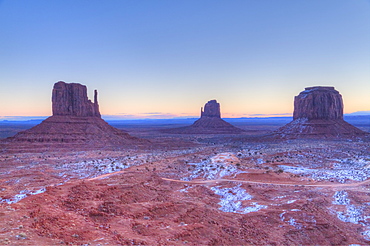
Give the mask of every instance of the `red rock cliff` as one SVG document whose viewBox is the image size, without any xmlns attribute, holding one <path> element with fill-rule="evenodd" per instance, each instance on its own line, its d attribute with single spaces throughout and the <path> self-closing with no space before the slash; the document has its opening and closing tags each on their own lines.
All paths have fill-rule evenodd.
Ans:
<svg viewBox="0 0 370 246">
<path fill-rule="evenodd" d="M 297 96 L 295 97 L 294 104 L 294 108 L 293 119 L 324 120 L 330 120 L 343 119 L 343 103 L 341 94 L 332 87 L 325 87 L 318 86 L 314 87 L 308 87 Z"/>
<path fill-rule="evenodd" d="M 278 129 L 272 135 L 277 138 L 316 138 L 320 139 L 333 138 L 356 138 L 366 136 L 369 134 L 355 127 L 343 120 L 343 105 L 342 96 L 332 87 L 326 87 L 316 86 L 307 88 L 295 97 L 294 104 L 293 121 Z"/>
<path fill-rule="evenodd" d="M 76 83 L 67 83 L 60 81 L 55 83 L 53 88 L 52 95 L 52 108 L 54 116 L 80 116 L 87 117 L 85 116 L 97 117 L 101 117 L 99 110 L 99 107 L 97 99 L 97 90 L 95 90 L 94 95 L 94 102 L 90 101 L 87 96 L 87 90 L 86 86 Z"/>
</svg>

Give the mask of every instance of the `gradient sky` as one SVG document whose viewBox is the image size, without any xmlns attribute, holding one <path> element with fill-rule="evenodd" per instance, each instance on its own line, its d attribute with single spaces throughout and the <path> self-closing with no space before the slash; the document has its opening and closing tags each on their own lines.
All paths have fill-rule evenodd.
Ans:
<svg viewBox="0 0 370 246">
<path fill-rule="evenodd" d="M 237 117 L 258 114 L 292 114 L 294 97 L 306 87 L 318 85 L 333 85 L 343 96 L 346 113 L 370 110 L 370 0 L 209 0 L 143 0 L 139 1 L 113 0 L 0 0 L 0 116 L 28 115 L 51 115 L 51 92 L 53 84 L 58 81 L 75 82 L 87 85 L 91 99 L 95 88 L 99 91 L 100 110 L 102 114 L 140 117 L 198 116 L 201 107 L 209 100 L 216 99 L 221 103 L 221 112 L 223 117 Z"/>
</svg>

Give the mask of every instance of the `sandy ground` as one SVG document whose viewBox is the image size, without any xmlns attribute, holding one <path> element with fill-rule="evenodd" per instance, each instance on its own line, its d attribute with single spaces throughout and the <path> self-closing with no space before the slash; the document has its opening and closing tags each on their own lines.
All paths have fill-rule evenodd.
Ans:
<svg viewBox="0 0 370 246">
<path fill-rule="evenodd" d="M 0 153 L 0 245 L 11 245 L 300 245 L 348 245 L 353 244 L 368 245 L 370 241 L 370 143 L 365 141 L 331 140 L 295 140 L 272 142 L 253 140 L 247 135 L 163 135 L 153 130 L 147 132 L 137 131 L 131 134 L 152 140 L 151 146 L 90 150 L 53 149 L 10 151 Z"/>
</svg>

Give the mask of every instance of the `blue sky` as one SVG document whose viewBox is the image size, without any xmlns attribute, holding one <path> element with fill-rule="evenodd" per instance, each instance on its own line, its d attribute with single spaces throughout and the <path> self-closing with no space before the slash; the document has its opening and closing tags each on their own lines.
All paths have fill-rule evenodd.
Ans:
<svg viewBox="0 0 370 246">
<path fill-rule="evenodd" d="M 258 114 L 283 114 L 293 112 L 293 98 L 306 87 L 317 85 L 333 85 L 343 96 L 346 113 L 370 110 L 370 2 L 366 0 L 305 0 L 179 1 L 139 1 L 111 0 L 107 1 L 57 0 L 0 0 L 0 84 L 0 116 L 19 115 L 51 115 L 51 88 L 56 81 L 77 82 L 87 85 L 91 96 L 94 89 L 98 89 L 101 113 L 105 114 L 135 117 L 153 117 L 194 116 L 199 115 L 199 110 L 208 100 L 217 99 L 221 104 L 222 115 L 226 117 L 237 117 Z"/>
</svg>

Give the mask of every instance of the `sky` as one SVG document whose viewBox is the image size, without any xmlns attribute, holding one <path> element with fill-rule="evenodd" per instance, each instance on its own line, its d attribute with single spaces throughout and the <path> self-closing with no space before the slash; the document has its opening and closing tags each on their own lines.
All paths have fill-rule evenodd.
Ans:
<svg viewBox="0 0 370 246">
<path fill-rule="evenodd" d="M 81 83 L 88 87 L 89 98 L 93 98 L 93 90 L 98 89 L 101 114 L 128 118 L 163 118 L 199 116 L 201 107 L 209 100 L 216 99 L 221 105 L 222 117 L 244 117 L 260 115 L 292 115 L 294 97 L 306 87 L 317 86 L 334 86 L 343 96 L 345 113 L 370 110 L 370 0 L 206 0 L 107 0 L 0 0 L 0 116 L 51 116 L 51 93 L 53 84 L 59 81 Z"/>
</svg>

